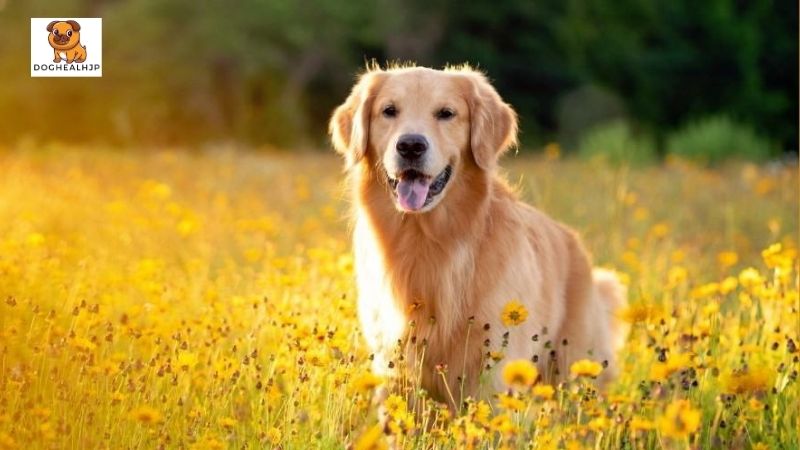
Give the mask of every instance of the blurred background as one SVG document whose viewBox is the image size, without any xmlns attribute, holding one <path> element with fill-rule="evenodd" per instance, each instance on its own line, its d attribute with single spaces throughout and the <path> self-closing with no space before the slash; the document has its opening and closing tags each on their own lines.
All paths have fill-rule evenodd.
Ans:
<svg viewBox="0 0 800 450">
<path fill-rule="evenodd" d="M 326 122 L 333 108 L 345 98 L 354 79 L 368 61 L 412 61 L 432 67 L 467 62 L 486 71 L 502 95 L 521 115 L 523 151 L 536 151 L 558 141 L 559 151 L 608 154 L 608 158 L 650 162 L 673 152 L 712 163 L 730 156 L 759 161 L 798 151 L 798 2 L 793 0 L 616 0 L 514 0 L 461 2 L 450 0 L 307 1 L 253 0 L 0 0 L 0 24 L 4 37 L 0 42 L 0 133 L 4 145 L 71 143 L 123 147 L 174 146 L 195 148 L 227 141 L 254 148 L 327 149 Z M 29 17 L 103 17 L 104 78 L 32 79 L 29 75 Z M 69 132 L 53 123 L 69 116 Z"/>
</svg>

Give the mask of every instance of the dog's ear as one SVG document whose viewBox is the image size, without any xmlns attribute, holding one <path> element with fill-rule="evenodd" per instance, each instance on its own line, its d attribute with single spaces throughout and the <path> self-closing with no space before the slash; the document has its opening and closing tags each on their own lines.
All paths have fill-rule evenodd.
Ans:
<svg viewBox="0 0 800 450">
<path fill-rule="evenodd" d="M 47 26 L 47 31 L 52 33 L 54 25 L 60 21 L 51 21 Z"/>
<path fill-rule="evenodd" d="M 329 123 L 329 133 L 335 150 L 346 157 L 348 167 L 353 165 L 365 155 L 369 142 L 370 118 L 374 99 L 379 87 L 386 75 L 384 71 L 374 70 L 362 75 L 343 104 L 336 108 Z"/>
<path fill-rule="evenodd" d="M 65 21 L 72 26 L 74 32 L 75 31 L 80 31 L 81 27 L 79 23 L 74 20 Z"/>
<path fill-rule="evenodd" d="M 467 98 L 470 110 L 470 147 L 476 163 L 482 170 L 489 171 L 495 168 L 499 157 L 503 152 L 516 145 L 518 129 L 517 116 L 513 109 L 505 103 L 483 74 L 469 70 L 464 72 L 469 82 Z"/>
</svg>

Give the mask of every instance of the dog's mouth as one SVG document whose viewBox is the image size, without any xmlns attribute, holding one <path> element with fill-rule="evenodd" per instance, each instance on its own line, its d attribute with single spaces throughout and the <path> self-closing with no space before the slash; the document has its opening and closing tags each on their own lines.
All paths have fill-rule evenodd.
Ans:
<svg viewBox="0 0 800 450">
<path fill-rule="evenodd" d="M 446 168 L 435 177 L 430 176 L 414 169 L 406 169 L 394 178 L 387 173 L 388 184 L 393 191 L 397 201 L 401 208 L 408 212 L 418 211 L 431 203 L 435 197 L 443 191 L 450 179 L 452 174 L 452 168 L 449 164 Z"/>
<path fill-rule="evenodd" d="M 69 43 L 70 39 L 71 38 L 65 35 L 60 35 L 53 38 L 54 43 L 60 45 L 64 45 Z"/>
</svg>

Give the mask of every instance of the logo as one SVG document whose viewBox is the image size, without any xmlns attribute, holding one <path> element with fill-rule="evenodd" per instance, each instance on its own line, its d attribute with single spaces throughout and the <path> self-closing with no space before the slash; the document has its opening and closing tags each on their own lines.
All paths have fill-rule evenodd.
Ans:
<svg viewBox="0 0 800 450">
<path fill-rule="evenodd" d="M 78 18 L 70 19 L 48 18 L 31 18 L 31 77 L 102 77 L 102 18 Z"/>
</svg>

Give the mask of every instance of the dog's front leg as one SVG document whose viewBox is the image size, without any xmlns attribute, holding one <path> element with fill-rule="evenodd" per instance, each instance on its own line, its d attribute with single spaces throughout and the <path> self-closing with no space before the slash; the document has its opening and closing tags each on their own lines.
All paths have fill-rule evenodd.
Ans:
<svg viewBox="0 0 800 450">
<path fill-rule="evenodd" d="M 58 50 L 54 50 L 54 58 L 53 62 L 56 63 L 57 63 L 61 62 L 61 58 Z"/>
</svg>

